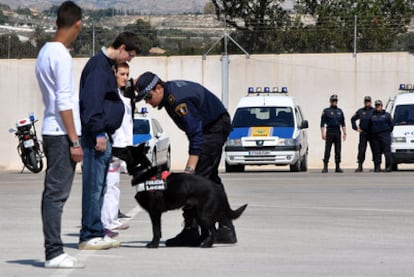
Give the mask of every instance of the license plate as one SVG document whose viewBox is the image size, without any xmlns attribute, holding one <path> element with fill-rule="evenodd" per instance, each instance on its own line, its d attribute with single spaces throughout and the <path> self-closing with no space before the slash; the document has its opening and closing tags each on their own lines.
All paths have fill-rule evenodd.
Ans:
<svg viewBox="0 0 414 277">
<path fill-rule="evenodd" d="M 34 146 L 34 142 L 33 139 L 28 139 L 30 140 L 23 141 L 24 146 L 25 148 L 29 148 Z"/>
<path fill-rule="evenodd" d="M 166 185 L 164 181 L 165 180 L 159 179 L 155 179 L 157 180 L 147 180 L 145 183 L 145 190 L 148 191 L 160 190 L 164 190 L 166 189 Z"/>
<path fill-rule="evenodd" d="M 249 151 L 249 155 L 252 156 L 261 156 L 270 155 L 270 151 Z"/>
</svg>

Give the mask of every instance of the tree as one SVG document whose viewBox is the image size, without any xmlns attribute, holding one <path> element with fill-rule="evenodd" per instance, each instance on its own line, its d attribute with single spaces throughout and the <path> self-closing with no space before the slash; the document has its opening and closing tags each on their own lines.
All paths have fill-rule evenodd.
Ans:
<svg viewBox="0 0 414 277">
<path fill-rule="evenodd" d="M 150 24 L 143 20 L 139 19 L 133 24 L 128 24 L 128 25 L 124 27 L 124 31 L 128 31 L 136 33 L 139 37 L 142 42 L 142 53 L 140 53 L 146 55 L 149 53 L 149 49 L 155 46 L 159 45 L 158 39 L 157 38 L 157 34 L 156 30 L 152 28 Z"/>
<path fill-rule="evenodd" d="M 212 0 L 215 7 L 218 20 L 222 20 L 232 27 L 236 29 L 235 37 L 241 45 L 251 53 L 280 52 L 284 51 L 283 47 L 285 39 L 284 32 L 290 27 L 291 21 L 289 14 L 281 5 L 285 0 L 273 1 L 275 0 Z"/>
<path fill-rule="evenodd" d="M 3 11 L 0 10 L 0 24 L 3 24 L 7 22 L 7 18 L 4 14 Z"/>
<path fill-rule="evenodd" d="M 311 15 L 316 21 L 316 23 L 304 27 L 304 31 L 308 34 L 304 36 L 308 41 L 313 40 L 312 48 L 317 52 L 328 51 L 352 51 L 354 38 L 354 18 L 357 17 L 358 42 L 358 50 L 367 51 L 382 51 L 391 49 L 395 41 L 399 35 L 406 32 L 406 26 L 410 23 L 412 12 L 411 1 L 407 0 L 356 0 L 352 1 L 346 0 L 299 0 L 296 7 L 297 13 Z"/>
</svg>

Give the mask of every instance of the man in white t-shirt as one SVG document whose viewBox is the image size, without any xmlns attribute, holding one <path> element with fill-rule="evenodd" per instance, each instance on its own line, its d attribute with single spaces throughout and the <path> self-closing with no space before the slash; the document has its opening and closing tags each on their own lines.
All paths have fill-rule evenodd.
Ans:
<svg viewBox="0 0 414 277">
<path fill-rule="evenodd" d="M 101 211 L 101 220 L 105 230 L 106 235 L 113 237 L 117 235 L 116 230 L 124 230 L 129 228 L 129 225 L 121 222 L 118 218 L 120 191 L 119 186 L 120 182 L 121 164 L 121 160 L 115 157 L 112 157 L 108 170 L 106 182 L 107 186 Z M 133 106 L 130 98 L 125 96 L 124 94 L 129 75 L 129 66 L 126 62 L 115 65 L 115 75 L 117 83 L 119 95 L 124 104 L 125 110 L 121 126 L 115 132 L 112 136 L 113 142 L 113 147 L 125 147 L 132 144 L 133 140 Z"/>
<path fill-rule="evenodd" d="M 44 105 L 44 113 L 42 129 L 42 134 L 44 149 L 47 161 L 47 167 L 44 182 L 44 188 L 41 207 L 43 227 L 45 253 L 46 259 L 45 268 L 80 268 L 85 267 L 74 258 L 64 252 L 61 237 L 61 224 L 63 207 L 70 194 L 75 171 L 76 163 L 82 161 L 83 153 L 79 140 L 81 133 L 81 128 L 79 110 L 79 97 L 75 89 L 72 68 L 72 58 L 69 52 L 70 45 L 77 37 L 82 27 L 82 12 L 80 7 L 71 1 L 66 1 L 59 6 L 56 19 L 57 30 L 52 40 L 44 45 L 38 55 L 36 63 L 36 75 L 41 92 Z"/>
</svg>

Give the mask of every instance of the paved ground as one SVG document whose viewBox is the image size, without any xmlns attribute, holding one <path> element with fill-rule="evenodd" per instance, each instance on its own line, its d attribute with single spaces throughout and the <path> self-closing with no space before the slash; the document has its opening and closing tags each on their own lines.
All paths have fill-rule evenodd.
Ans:
<svg viewBox="0 0 414 277">
<path fill-rule="evenodd" d="M 77 246 L 80 219 L 81 175 L 77 174 L 70 200 L 65 207 L 63 233 L 66 251 L 87 264 L 86 269 L 68 270 L 48 270 L 43 268 L 43 253 L 40 214 L 40 199 L 42 188 L 43 174 L 0 172 L 0 244 L 2 248 L 0 255 L 0 276 L 190 276 L 414 276 L 414 171 L 407 170 L 388 174 L 384 173 L 377 174 L 371 173 L 355 174 L 349 169 L 343 174 L 320 174 L 318 170 L 296 174 L 280 171 L 247 172 L 242 174 L 222 174 L 232 207 L 236 207 L 244 203 L 250 203 L 245 214 L 235 222 L 239 243 L 235 245 L 216 245 L 211 249 L 187 248 L 169 248 L 147 249 L 143 246 L 151 237 L 149 216 L 139 209 L 133 199 L 134 189 L 129 186 L 129 176 L 123 175 L 121 210 L 132 216 L 130 229 L 122 232 L 119 237 L 123 244 L 122 248 L 103 251 L 78 251 Z M 163 239 L 174 236 L 181 228 L 181 212 L 175 211 L 163 215 Z"/>
</svg>

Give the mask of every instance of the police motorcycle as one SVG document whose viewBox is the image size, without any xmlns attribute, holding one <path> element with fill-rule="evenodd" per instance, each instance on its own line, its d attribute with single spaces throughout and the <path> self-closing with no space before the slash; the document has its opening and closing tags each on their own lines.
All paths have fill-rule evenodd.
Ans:
<svg viewBox="0 0 414 277">
<path fill-rule="evenodd" d="M 23 118 L 17 121 L 16 126 L 17 130 L 10 128 L 9 131 L 10 133 L 14 133 L 18 139 L 17 151 L 24 165 L 22 173 L 25 167 L 34 173 L 39 173 L 43 168 L 43 158 L 44 154 L 41 148 L 41 142 L 38 140 L 36 132 L 35 123 L 39 120 L 35 119 L 35 118 L 33 113 L 30 113 L 29 117 Z"/>
</svg>

